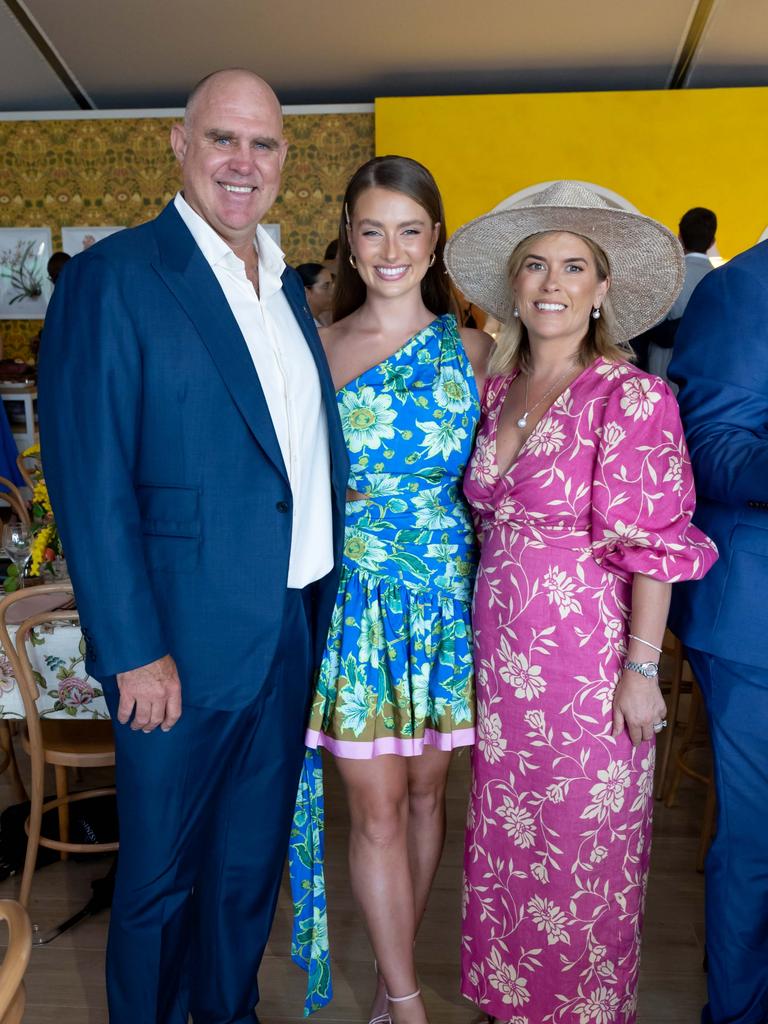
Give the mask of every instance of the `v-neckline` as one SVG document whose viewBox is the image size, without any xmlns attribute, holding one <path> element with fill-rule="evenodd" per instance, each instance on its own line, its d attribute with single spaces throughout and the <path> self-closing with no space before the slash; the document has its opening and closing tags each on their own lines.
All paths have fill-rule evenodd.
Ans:
<svg viewBox="0 0 768 1024">
<path fill-rule="evenodd" d="M 521 458 L 527 451 L 530 440 L 534 437 L 542 423 L 546 422 L 564 395 L 572 390 L 574 386 L 601 361 L 602 357 L 598 356 L 592 363 L 582 369 L 570 382 L 545 411 L 530 433 L 522 443 L 515 456 L 506 469 L 502 472 L 499 464 L 497 443 L 500 418 L 511 385 L 521 372 L 519 368 L 514 374 L 510 375 L 504 385 L 501 400 L 498 404 L 498 412 L 495 418 L 492 432 L 493 462 L 499 483 L 509 477 Z"/>
<path fill-rule="evenodd" d="M 385 365 L 396 358 L 402 356 L 417 339 L 436 324 L 452 314 L 443 314 L 433 318 L 431 321 L 409 338 L 393 352 L 388 356 L 378 362 L 373 364 L 336 389 L 337 397 L 345 391 L 352 385 L 360 381 L 373 370 Z"/>
</svg>

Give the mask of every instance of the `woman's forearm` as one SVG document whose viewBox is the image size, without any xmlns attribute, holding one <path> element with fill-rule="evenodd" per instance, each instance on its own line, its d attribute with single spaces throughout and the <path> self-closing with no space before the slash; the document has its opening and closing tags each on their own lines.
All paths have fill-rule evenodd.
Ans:
<svg viewBox="0 0 768 1024">
<path fill-rule="evenodd" d="M 659 581 L 654 578 L 635 572 L 632 590 L 632 603 L 629 633 L 638 639 L 629 639 L 628 644 L 628 656 L 630 660 L 642 662 L 652 661 L 659 662 L 659 652 L 653 648 L 661 648 L 667 620 L 671 595 L 671 584 Z M 639 642 L 647 640 L 646 644 Z"/>
</svg>

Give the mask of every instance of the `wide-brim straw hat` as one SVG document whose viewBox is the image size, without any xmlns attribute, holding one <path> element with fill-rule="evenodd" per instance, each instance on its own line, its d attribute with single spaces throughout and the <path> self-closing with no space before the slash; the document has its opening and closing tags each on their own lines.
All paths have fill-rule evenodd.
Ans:
<svg viewBox="0 0 768 1024">
<path fill-rule="evenodd" d="M 592 189 L 578 182 L 565 180 L 556 182 L 516 204 L 481 216 L 459 228 L 447 243 L 444 256 L 451 277 L 466 298 L 503 323 L 511 321 L 513 304 L 507 272 L 508 259 L 518 243 L 531 235 L 542 232 L 566 231 L 590 238 L 605 252 L 609 262 L 611 283 L 609 293 L 617 324 L 616 341 L 625 343 L 664 318 L 682 287 L 684 276 L 684 257 L 679 241 L 669 229 L 651 218 L 617 208 Z"/>
</svg>

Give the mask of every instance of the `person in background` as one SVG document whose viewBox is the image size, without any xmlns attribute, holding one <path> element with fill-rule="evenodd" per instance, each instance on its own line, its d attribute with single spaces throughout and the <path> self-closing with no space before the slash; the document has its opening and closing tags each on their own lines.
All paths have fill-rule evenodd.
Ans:
<svg viewBox="0 0 768 1024">
<path fill-rule="evenodd" d="M 768 725 L 768 432 L 768 242 L 762 242 L 706 276 L 692 296 L 676 338 L 669 374 L 678 385 L 680 410 L 691 455 L 698 499 L 695 522 L 716 541 L 722 557 L 704 580 L 676 585 L 669 624 L 682 642 L 707 707 L 718 809 L 717 831 L 706 861 L 706 931 L 708 1003 L 702 1017 L 703 1024 L 764 1024 L 768 1019 L 768 829 L 764 826 L 768 801 L 768 757 L 765 750 Z"/>
<path fill-rule="evenodd" d="M 668 383 L 666 372 L 680 319 L 693 291 L 701 279 L 713 268 L 706 251 L 714 244 L 717 221 L 714 213 L 704 208 L 694 208 L 686 213 L 680 221 L 678 236 L 685 252 L 685 278 L 680 294 L 665 318 L 651 328 L 632 339 L 631 344 L 639 367 L 660 376 Z M 672 385 L 672 391 L 676 392 L 676 386 Z"/>
<path fill-rule="evenodd" d="M 672 581 L 703 576 L 716 557 L 713 544 L 690 522 L 696 500 L 676 401 L 664 383 L 632 366 L 627 340 L 666 313 L 682 283 L 683 257 L 674 235 L 652 219 L 617 209 L 577 181 L 551 184 L 522 205 L 482 216 L 455 232 L 447 248 L 447 264 L 461 292 L 508 326 L 497 340 L 483 401 L 483 415 L 463 486 L 479 526 L 481 553 L 473 604 L 477 701 L 477 729 L 466 843 L 462 938 L 462 993 L 499 1021 L 633 1023 L 636 1010 L 643 905 L 649 866 L 655 736 L 667 723 L 657 673 Z"/>
<path fill-rule="evenodd" d="M 434 178 L 424 166 L 406 157 L 388 156 L 371 159 L 354 174 L 346 190 L 339 236 L 340 261 L 334 297 L 334 324 L 320 332 L 332 372 L 351 461 L 342 577 L 310 717 L 307 746 L 332 752 L 348 796 L 351 822 L 349 854 L 352 889 L 363 913 L 378 965 L 378 983 L 371 1011 L 371 1021 L 422 1024 L 427 1019 L 416 976 L 414 943 L 443 847 L 445 832 L 445 786 L 452 750 L 474 743 L 474 691 L 471 645 L 470 604 L 476 554 L 473 525 L 460 488 L 478 417 L 490 340 L 483 332 L 458 327 L 443 262 L 445 225 L 442 201 Z"/>
<path fill-rule="evenodd" d="M 328 326 L 331 321 L 331 306 L 334 282 L 333 275 L 327 267 L 318 263 L 304 263 L 295 268 L 303 282 L 309 307 L 317 326 Z"/>
<path fill-rule="evenodd" d="M 324 643 L 337 588 L 348 464 L 331 379 L 300 280 L 260 223 L 276 198 L 287 149 L 279 101 L 265 80 L 246 70 L 231 69 L 208 75 L 190 94 L 183 123 L 171 127 L 171 146 L 180 165 L 183 188 L 156 219 L 93 244 L 64 267 L 48 311 L 40 360 L 39 408 L 43 465 L 77 598 L 89 674 L 101 681 L 114 725 L 120 848 L 107 951 L 107 987 L 110 1024 L 187 1024 L 243 1024 L 256 1021 L 257 974 L 272 923 L 305 749 L 303 742 L 314 667 Z"/>
<path fill-rule="evenodd" d="M 58 278 L 64 267 L 71 258 L 69 254 L 63 251 L 55 251 L 47 262 L 47 271 L 50 282 L 55 286 Z"/>
<path fill-rule="evenodd" d="M 335 276 L 338 271 L 338 239 L 333 239 L 328 244 L 325 251 L 323 259 L 323 263 L 331 272 Z"/>
<path fill-rule="evenodd" d="M 676 332 L 691 297 L 699 282 L 714 268 L 707 254 L 715 243 L 717 224 L 716 214 L 707 208 L 697 207 L 687 211 L 680 220 L 678 235 L 685 254 L 685 277 L 682 289 L 664 321 L 648 333 L 648 370 L 668 382 L 667 369 L 671 359 Z M 671 384 L 672 390 L 677 392 L 677 385 Z"/>
</svg>

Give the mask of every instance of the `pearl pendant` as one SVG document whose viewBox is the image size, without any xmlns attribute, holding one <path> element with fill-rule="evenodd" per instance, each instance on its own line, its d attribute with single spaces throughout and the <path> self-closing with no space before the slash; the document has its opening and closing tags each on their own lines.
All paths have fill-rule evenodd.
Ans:
<svg viewBox="0 0 768 1024">
<path fill-rule="evenodd" d="M 517 427 L 521 429 L 525 429 L 527 422 L 528 413 L 526 411 L 516 422 Z"/>
</svg>

